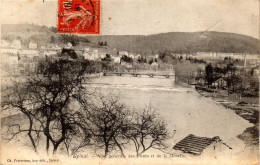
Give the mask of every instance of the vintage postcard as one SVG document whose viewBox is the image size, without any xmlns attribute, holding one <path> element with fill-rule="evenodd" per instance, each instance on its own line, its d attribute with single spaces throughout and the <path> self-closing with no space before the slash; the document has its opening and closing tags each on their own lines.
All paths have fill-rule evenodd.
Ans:
<svg viewBox="0 0 260 165">
<path fill-rule="evenodd" d="M 164 165 L 168 164 L 187 165 L 220 165 L 252 165 L 259 164 L 259 97 L 260 53 L 259 0 L 141 0 L 1 0 L 1 108 L 0 165 L 70 165 L 74 164 L 81 165 L 91 164 L 108 165 L 114 164 L 139 165 Z"/>
</svg>

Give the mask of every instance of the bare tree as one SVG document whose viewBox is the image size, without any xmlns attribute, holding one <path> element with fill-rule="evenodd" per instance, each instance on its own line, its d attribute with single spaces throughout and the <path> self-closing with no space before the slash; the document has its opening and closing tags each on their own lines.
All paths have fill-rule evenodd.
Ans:
<svg viewBox="0 0 260 165">
<path fill-rule="evenodd" d="M 166 140 L 170 138 L 169 132 L 167 130 L 166 125 L 163 120 L 159 118 L 154 109 L 150 106 L 146 108 L 139 112 L 139 111 L 134 112 L 134 117 L 132 121 L 131 125 L 127 132 L 125 136 L 132 140 L 135 146 L 136 153 L 137 157 L 141 155 L 148 150 L 152 148 L 162 150 L 167 148 L 168 146 L 164 143 L 165 141 Z"/>
<path fill-rule="evenodd" d="M 11 108 L 15 108 L 27 116 L 29 123 L 29 129 L 24 130 L 17 126 L 19 132 L 23 132 L 27 131 L 33 146 L 36 150 L 35 138 L 39 137 L 39 131 L 46 137 L 46 150 L 48 154 L 51 142 L 53 149 L 53 154 L 55 154 L 59 146 L 66 140 L 77 137 L 76 135 L 84 136 L 83 141 L 85 146 L 87 139 L 91 137 L 86 126 L 82 124 L 85 123 L 81 121 L 83 117 L 81 113 L 82 109 L 82 105 L 86 104 L 87 100 L 86 93 L 86 89 L 81 85 L 84 80 L 84 76 L 87 66 L 87 64 L 77 59 L 70 59 L 61 57 L 59 58 L 47 58 L 39 63 L 37 75 L 27 77 L 24 83 L 13 86 L 11 92 L 2 92 L 7 95 L 3 97 L 4 103 L 2 106 L 8 106 Z M 38 134 L 33 137 L 32 131 Z M 72 147 L 73 153 L 76 148 Z M 18 135 L 18 133 L 14 133 L 14 135 Z M 78 145 L 82 147 L 82 143 Z M 32 128 L 38 128 L 35 130 Z M 70 105 L 74 104 L 74 106 Z"/>
<path fill-rule="evenodd" d="M 43 131 L 41 127 L 36 127 L 35 124 L 36 121 L 34 120 L 33 116 L 36 112 L 35 111 L 33 103 L 35 103 L 31 100 L 31 96 L 27 89 L 28 85 L 28 84 L 21 82 L 13 82 L 13 84 L 6 86 L 2 86 L 1 105 L 3 108 L 3 110 L 13 111 L 17 111 L 25 116 L 28 121 L 29 122 L 25 124 L 19 123 L 12 123 L 9 125 L 7 125 L 8 129 L 7 133 L 7 137 L 5 139 L 9 141 L 20 134 L 26 132 L 30 140 L 34 150 L 37 154 L 37 146 L 36 141 L 38 141 L 40 137 L 39 133 Z"/>
<path fill-rule="evenodd" d="M 91 125 L 91 129 L 94 136 L 94 140 L 97 147 L 97 149 L 104 149 L 104 154 L 106 158 L 110 151 L 115 149 L 119 149 L 123 157 L 124 155 L 124 144 L 127 144 L 129 140 L 124 136 L 124 132 L 128 129 L 130 122 L 130 118 L 129 113 L 126 108 L 124 104 L 120 103 L 120 96 L 113 96 L 99 96 L 95 104 L 91 105 L 91 110 L 88 114 L 89 125 Z"/>
<path fill-rule="evenodd" d="M 202 67 L 201 65 L 192 63 L 189 61 L 183 61 L 185 62 L 180 62 L 174 66 L 175 77 L 175 81 L 177 82 L 181 82 L 189 84 L 191 84 L 194 80 L 195 82 L 195 78 L 199 72 L 199 71 Z"/>
<path fill-rule="evenodd" d="M 63 143 L 70 131 L 76 128 L 86 131 L 76 119 L 75 121 L 75 115 L 79 114 L 80 108 L 76 107 L 78 106 L 71 107 L 69 105 L 75 102 L 79 102 L 78 107 L 86 100 L 83 98 L 85 89 L 82 85 L 82 81 L 84 80 L 84 75 L 86 68 L 85 64 L 78 60 L 58 59 L 47 59 L 39 64 L 39 76 L 33 77 L 29 79 L 30 88 L 36 103 L 38 104 L 37 111 L 40 116 L 35 117 L 41 124 L 43 128 L 46 139 L 46 149 L 48 153 L 49 147 L 49 142 L 53 143 L 53 153 L 55 153 L 61 143 Z"/>
</svg>

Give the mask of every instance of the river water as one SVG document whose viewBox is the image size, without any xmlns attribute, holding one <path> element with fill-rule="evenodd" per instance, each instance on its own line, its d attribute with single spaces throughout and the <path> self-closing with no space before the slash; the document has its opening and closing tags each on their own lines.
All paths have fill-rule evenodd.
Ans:
<svg viewBox="0 0 260 165">
<path fill-rule="evenodd" d="M 159 77 L 151 78 L 147 77 L 115 76 L 108 76 L 106 77 L 99 77 L 91 79 L 90 87 L 105 92 L 120 93 L 122 100 L 128 107 L 138 109 L 151 105 L 157 109 L 157 113 L 166 121 L 169 131 L 172 132 L 176 129 L 176 133 L 171 140 L 172 146 L 188 135 L 193 134 L 197 136 L 210 137 L 218 136 L 227 144 L 233 148 L 233 153 L 243 152 L 245 148 L 244 142 L 236 137 L 240 134 L 248 127 L 253 126 L 248 121 L 235 114 L 235 112 L 229 109 L 227 109 L 210 98 L 203 97 L 192 88 L 186 88 L 180 87 L 174 84 L 174 78 L 167 79 L 164 77 Z"/>
</svg>

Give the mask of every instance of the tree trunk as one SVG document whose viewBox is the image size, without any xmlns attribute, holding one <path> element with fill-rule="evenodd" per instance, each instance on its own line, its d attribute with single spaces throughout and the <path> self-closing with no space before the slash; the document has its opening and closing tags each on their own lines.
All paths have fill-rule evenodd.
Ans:
<svg viewBox="0 0 260 165">
<path fill-rule="evenodd" d="M 116 144 L 119 148 L 121 152 L 121 154 L 124 158 L 125 156 L 122 148 L 115 138 L 113 137 L 114 140 Z"/>
<path fill-rule="evenodd" d="M 35 152 L 37 153 L 37 148 L 35 143 L 31 135 L 31 131 L 29 131 L 28 135 L 30 139 L 33 146 Z"/>
<path fill-rule="evenodd" d="M 105 159 L 107 157 L 109 150 L 108 151 L 109 144 L 105 144 Z"/>
<path fill-rule="evenodd" d="M 54 145 L 53 154 L 54 156 L 56 153 L 59 145 L 55 144 L 57 145 Z"/>
<path fill-rule="evenodd" d="M 44 131 L 46 132 L 44 132 L 46 136 L 46 151 L 48 155 L 49 153 L 49 144 L 50 140 L 48 136 L 49 132 L 49 128 L 50 122 L 51 121 L 47 120 L 46 125 L 46 127 Z"/>
<path fill-rule="evenodd" d="M 33 120 L 29 117 L 30 122 L 28 135 L 30 139 L 34 149 L 37 154 L 37 148 L 33 138 L 31 134 L 31 132 L 33 124 Z"/>
<path fill-rule="evenodd" d="M 47 136 L 46 138 L 46 151 L 48 155 L 49 153 L 49 140 Z"/>
</svg>

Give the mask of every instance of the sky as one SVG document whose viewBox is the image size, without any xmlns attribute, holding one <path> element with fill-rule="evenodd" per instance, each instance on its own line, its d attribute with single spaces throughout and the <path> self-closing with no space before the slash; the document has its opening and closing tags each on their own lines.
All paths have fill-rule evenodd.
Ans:
<svg viewBox="0 0 260 165">
<path fill-rule="evenodd" d="M 209 30 L 210 31 L 215 31 L 237 33 L 247 35 L 259 39 L 259 13 L 260 9 L 259 4 L 259 0 L 101 0 L 102 4 L 101 19 L 101 33 L 105 35 L 139 35 L 137 34 L 146 35 L 167 32 L 192 32 Z M 2 22 L 4 24 L 32 23 L 42 25 L 53 26 L 57 26 L 57 7 L 58 1 L 56 0 L 44 0 L 2 0 L 1 8 Z"/>
</svg>

